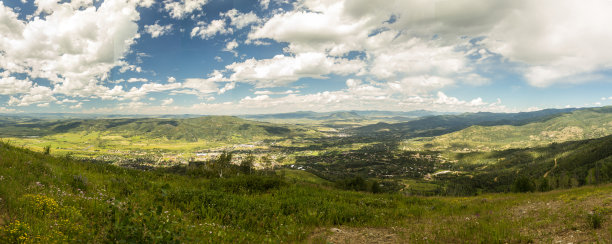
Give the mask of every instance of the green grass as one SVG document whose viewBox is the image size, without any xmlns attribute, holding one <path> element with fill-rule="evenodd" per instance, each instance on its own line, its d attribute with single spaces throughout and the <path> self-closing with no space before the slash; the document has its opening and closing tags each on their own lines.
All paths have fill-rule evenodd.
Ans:
<svg viewBox="0 0 612 244">
<path fill-rule="evenodd" d="M 301 170 L 283 169 L 281 169 L 276 171 L 277 174 L 283 176 L 287 181 L 294 182 L 303 182 L 310 183 L 323 186 L 329 186 L 333 183 L 329 181 L 321 178 L 309 172 Z"/>
<path fill-rule="evenodd" d="M 308 240 L 317 229 L 335 226 L 393 228 L 401 232 L 405 242 L 508 242 L 551 241 L 558 235 L 579 231 L 589 241 L 610 242 L 610 217 L 612 185 L 530 194 L 496 194 L 457 198 L 431 197 L 408 197 L 398 194 L 372 194 L 337 190 L 308 183 L 321 181 L 300 172 L 286 171 L 283 176 L 265 175 L 242 176 L 220 179 L 207 179 L 159 171 L 137 171 L 104 164 L 88 163 L 61 157 L 54 157 L 0 143 L 0 242 L 12 243 L 95 242 L 169 243 L 270 242 L 296 242 Z M 590 228 L 585 216 L 596 208 L 602 219 L 600 228 Z M 304 176 L 306 183 L 290 180 Z"/>
</svg>

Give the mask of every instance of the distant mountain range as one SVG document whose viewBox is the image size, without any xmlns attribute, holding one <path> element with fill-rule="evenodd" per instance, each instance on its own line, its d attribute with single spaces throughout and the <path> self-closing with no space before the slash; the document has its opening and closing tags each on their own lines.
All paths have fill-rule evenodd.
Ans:
<svg viewBox="0 0 612 244">
<path fill-rule="evenodd" d="M 521 148 L 545 145 L 554 142 L 561 142 L 597 138 L 610 135 L 612 134 L 612 107 L 601 107 L 576 110 L 569 112 L 553 114 L 541 117 L 535 117 L 523 121 L 529 123 L 484 123 L 476 124 L 467 128 L 421 141 L 436 150 L 459 149 L 463 147 L 473 148 L 476 147 L 487 147 L 495 149 L 516 148 Z"/>
<path fill-rule="evenodd" d="M 358 135 L 392 135 L 398 137 L 436 136 L 464 129 L 474 125 L 490 126 L 499 125 L 522 125 L 534 122 L 551 119 L 562 114 L 572 112 L 578 109 L 571 108 L 567 109 L 549 109 L 531 112 L 511 113 L 494 113 L 486 112 L 425 116 L 411 121 L 400 123 L 386 123 L 382 122 L 374 124 L 351 129 L 351 132 Z"/>
<path fill-rule="evenodd" d="M 353 110 L 348 111 L 319 112 L 307 111 L 301 111 L 288 113 L 268 114 L 246 115 L 239 115 L 238 117 L 247 119 L 264 120 L 269 120 L 298 119 L 321 120 L 356 120 L 382 118 L 391 118 L 397 120 L 410 120 L 421 117 L 448 114 L 454 114 L 447 112 L 439 112 L 423 110 L 407 111 L 389 111 L 367 110 L 363 111 Z"/>
</svg>

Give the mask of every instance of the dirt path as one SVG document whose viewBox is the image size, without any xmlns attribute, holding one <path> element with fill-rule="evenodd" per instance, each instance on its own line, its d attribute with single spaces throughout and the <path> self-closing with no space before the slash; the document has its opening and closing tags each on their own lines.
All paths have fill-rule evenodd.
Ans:
<svg viewBox="0 0 612 244">
<path fill-rule="evenodd" d="M 405 243 L 401 235 L 401 231 L 399 229 L 391 228 L 365 228 L 343 227 L 336 227 L 332 228 L 328 228 L 320 229 L 313 234 L 309 239 L 307 243 L 359 243 Z"/>
<path fill-rule="evenodd" d="M 558 165 L 557 163 L 557 159 L 555 157 L 554 161 L 554 165 L 550 170 L 545 173 L 543 177 L 546 178 L 551 171 L 555 169 Z"/>
</svg>

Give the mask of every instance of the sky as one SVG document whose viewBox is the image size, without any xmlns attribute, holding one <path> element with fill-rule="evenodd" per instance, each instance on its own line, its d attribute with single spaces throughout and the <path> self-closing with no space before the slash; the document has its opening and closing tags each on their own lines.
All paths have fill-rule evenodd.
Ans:
<svg viewBox="0 0 612 244">
<path fill-rule="evenodd" d="M 612 0 L 506 0 L 299 0 L 0 0 L 0 113 L 183 114 L 253 114 L 304 111 L 372 110 L 409 111 L 422 109 L 439 111 L 468 112 L 486 111 L 497 112 L 531 111 L 548 108 L 612 106 Z"/>
</svg>

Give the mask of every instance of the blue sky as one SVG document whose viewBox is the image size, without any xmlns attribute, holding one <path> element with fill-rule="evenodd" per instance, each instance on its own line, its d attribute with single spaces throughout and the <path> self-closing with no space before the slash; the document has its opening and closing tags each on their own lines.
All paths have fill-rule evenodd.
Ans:
<svg viewBox="0 0 612 244">
<path fill-rule="evenodd" d="M 612 34 L 608 26 L 612 21 L 612 0 L 593 0 L 587 5 L 577 1 L 526 1 L 452 0 L 426 1 L 304 0 L 300 1 L 268 0 L 258 1 L 186 0 L 6 0 L 0 3 L 0 113 L 45 112 L 144 114 L 234 114 L 287 112 L 304 110 L 321 111 L 348 110 L 411 110 L 516 112 L 550 108 L 603 106 L 612 104 Z"/>
</svg>

